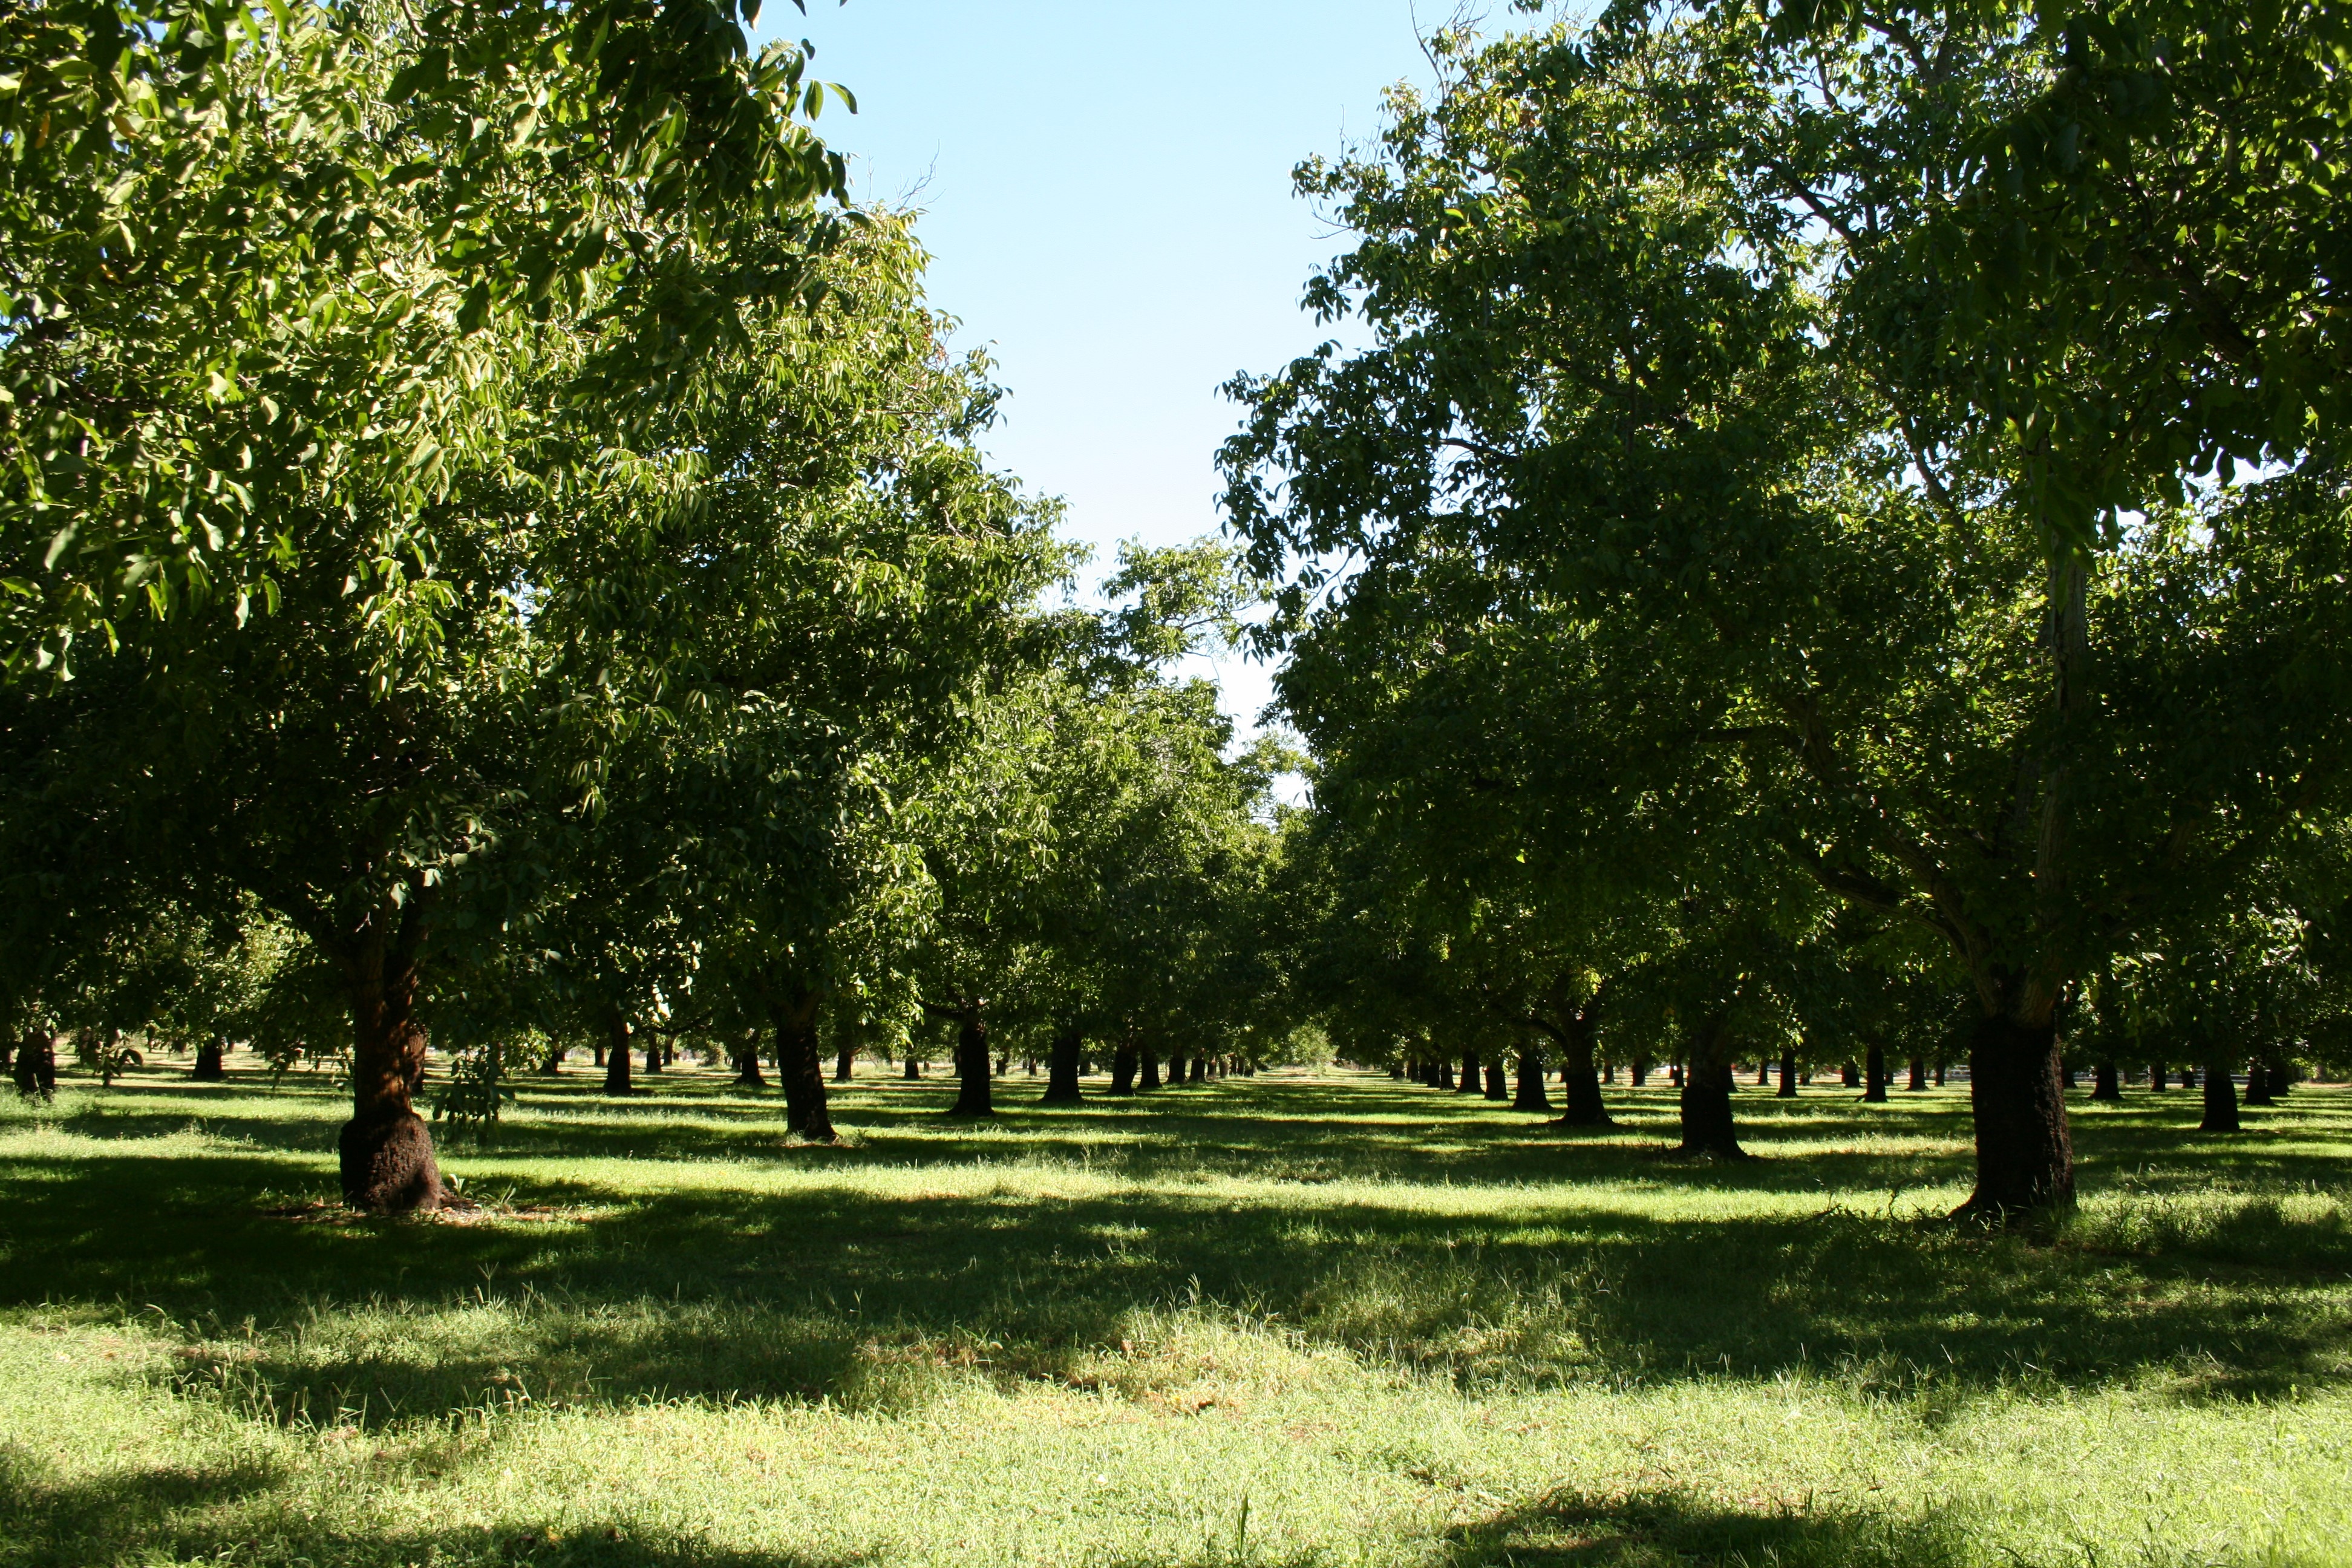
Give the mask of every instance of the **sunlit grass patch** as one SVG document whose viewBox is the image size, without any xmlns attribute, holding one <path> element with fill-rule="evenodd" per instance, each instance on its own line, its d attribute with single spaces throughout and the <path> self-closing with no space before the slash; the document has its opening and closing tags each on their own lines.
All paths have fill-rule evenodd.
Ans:
<svg viewBox="0 0 2352 1568">
<path fill-rule="evenodd" d="M 1671 1091 L 1619 1092 L 1620 1131 L 1569 1133 L 1486 1101 L 1369 1079 L 1273 1079 L 1044 1112 L 1010 1079 L 1002 1125 L 982 1131 L 937 1116 L 946 1086 L 866 1080 L 840 1098 L 851 1147 L 813 1150 L 782 1136 L 776 1102 L 685 1071 L 609 1106 L 583 1074 L 533 1086 L 494 1144 L 444 1149 L 481 1212 L 454 1221 L 370 1221 L 332 1205 L 335 1102 L 321 1086 L 195 1088 L 158 1072 L 0 1117 L 0 1563 L 285 1563 L 1609 1564 L 2332 1563 L 2352 1559 L 2352 1242 L 2344 1215 L 2352 1096 L 2305 1087 L 2221 1149 L 2189 1134 L 2189 1096 L 2082 1116 L 2083 1207 L 2036 1234 L 1990 1237 L 1940 1220 L 1965 1192 L 1968 1130 L 1957 1090 L 1869 1108 L 1833 1089 L 1789 1102 L 1740 1095 L 1759 1161 L 1727 1165 L 1670 1159 Z"/>
</svg>

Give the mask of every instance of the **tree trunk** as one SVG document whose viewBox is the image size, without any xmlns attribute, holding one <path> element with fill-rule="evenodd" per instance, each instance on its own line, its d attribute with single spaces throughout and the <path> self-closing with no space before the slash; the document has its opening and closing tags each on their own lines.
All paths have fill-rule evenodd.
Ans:
<svg viewBox="0 0 2352 1568">
<path fill-rule="evenodd" d="M 2111 1058 L 2103 1058 L 2095 1065 L 2095 1085 L 2092 1096 L 2093 1101 L 2120 1102 L 2122 1098 L 2120 1091 L 2120 1079 L 2116 1063 Z"/>
<path fill-rule="evenodd" d="M 1552 1108 L 1546 1089 L 1542 1050 L 1530 1039 L 1523 1045 L 1518 1058 L 1514 1109 L 1524 1111 L 1549 1112 Z"/>
<path fill-rule="evenodd" d="M 1167 1087 L 1182 1086 L 1186 1081 L 1186 1055 L 1181 1049 L 1171 1049 L 1168 1054 L 1164 1081 Z"/>
<path fill-rule="evenodd" d="M 27 1098 L 53 1099 L 56 1088 L 55 1037 L 45 1030 L 27 1030 L 15 1058 L 11 1074 L 18 1092 Z"/>
<path fill-rule="evenodd" d="M 1646 1080 L 1652 1065 L 1643 1058 L 1636 1057 L 1632 1062 L 1629 1071 L 1629 1079 L 1631 1086 L 1638 1088 L 1646 1086 Z"/>
<path fill-rule="evenodd" d="M 1958 1214 L 2001 1224 L 2039 1209 L 2071 1206 L 2075 1199 L 2071 1139 L 2060 1077 L 2060 1047 L 2054 1025 L 2049 1018 L 2029 1023 L 2000 1016 L 1985 1016 L 1976 1020 L 1969 1058 L 1971 1099 L 1977 1152 L 1977 1185 Z"/>
<path fill-rule="evenodd" d="M 1946 1087 L 1947 1083 L 1948 1064 L 1939 1058 L 1935 1065 L 1934 1075 L 1934 1085 L 1938 1088 Z"/>
<path fill-rule="evenodd" d="M 1780 1062 L 1779 1082 L 1776 1093 L 1776 1098 L 1798 1098 L 1798 1064 L 1794 1050 L 1790 1048 L 1783 1051 Z"/>
<path fill-rule="evenodd" d="M 2227 1061 L 2212 1060 L 2206 1064 L 2204 1075 L 2203 1113 L 2199 1131 L 2212 1132 L 2235 1132 L 2241 1130 L 2238 1101 L 2231 1065 Z"/>
<path fill-rule="evenodd" d="M 1911 1092 L 1924 1092 L 1928 1087 L 1926 1063 L 1924 1058 L 1914 1056 L 1909 1058 L 1907 1089 Z"/>
<path fill-rule="evenodd" d="M 837 1050 L 834 1079 L 835 1083 L 846 1084 L 854 1081 L 856 1047 L 853 1045 L 844 1045 Z"/>
<path fill-rule="evenodd" d="M 2248 1106 L 2270 1106 L 2275 1104 L 2267 1061 L 2257 1055 L 2249 1061 L 2246 1075 L 2247 1082 L 2242 1102 Z"/>
<path fill-rule="evenodd" d="M 1688 1064 L 1683 1072 L 1679 1105 L 1683 1141 L 1676 1152 L 1737 1159 L 1748 1157 L 1737 1142 L 1732 1108 L 1733 1079 L 1727 1058 L 1729 1040 L 1727 1020 L 1719 1015 L 1706 1020 L 1693 1039 Z"/>
<path fill-rule="evenodd" d="M 664 1058 L 660 1039 L 657 1035 L 647 1038 L 645 1049 L 644 1071 L 650 1076 L 657 1076 L 663 1071 Z"/>
<path fill-rule="evenodd" d="M 905 1058 L 903 1075 L 903 1079 L 909 1081 L 919 1080 L 922 1077 L 920 1063 L 917 1057 L 911 1054 Z"/>
<path fill-rule="evenodd" d="M 1565 1109 L 1554 1124 L 1564 1127 L 1603 1127 L 1614 1125 L 1601 1096 L 1595 1061 L 1595 1038 L 1597 1021 L 1572 1013 L 1561 1020 L 1557 1038 L 1563 1056 L 1562 1076 Z"/>
<path fill-rule="evenodd" d="M 1084 1038 L 1083 1031 L 1075 1026 L 1066 1026 L 1053 1037 L 1049 1055 L 1049 1081 L 1041 1103 L 1053 1104 L 1076 1104 L 1082 1102 L 1079 1067 L 1079 1058 Z"/>
<path fill-rule="evenodd" d="M 2167 1066 L 2161 1062 L 2151 1063 L 2149 1069 L 2150 1090 L 2159 1092 L 2167 1090 L 2168 1087 Z"/>
<path fill-rule="evenodd" d="M 1465 1051 L 1456 1085 L 1456 1092 L 1468 1094 L 1481 1092 L 1481 1069 L 1479 1054 L 1474 1051 Z"/>
<path fill-rule="evenodd" d="M 341 1184 L 347 1206 L 366 1212 L 397 1214 L 439 1209 L 448 1203 L 426 1124 L 414 1109 L 413 1095 L 423 1071 L 427 1036 L 413 1012 L 420 979 L 415 955 L 421 934 L 412 911 L 404 911 L 399 940 L 367 939 L 341 963 L 353 1017 L 354 1045 L 352 1072 L 353 1115 L 338 1134 Z"/>
<path fill-rule="evenodd" d="M 1841 1086 L 1848 1089 L 1859 1087 L 1861 1083 L 1861 1075 L 1856 1064 L 1850 1060 L 1841 1066 Z"/>
<path fill-rule="evenodd" d="M 734 1083 L 735 1087 L 763 1091 L 767 1084 L 762 1069 L 762 1042 L 759 1032 L 755 1028 L 735 1049 L 737 1074 Z"/>
<path fill-rule="evenodd" d="M 1203 1084 L 1207 1079 L 1207 1058 L 1203 1054 L 1196 1053 L 1192 1057 L 1191 1067 L 1190 1082 L 1193 1084 Z"/>
<path fill-rule="evenodd" d="M 222 1081 L 226 1077 L 224 1059 L 226 1043 L 218 1037 L 197 1046 L 191 1077 L 194 1081 Z"/>
<path fill-rule="evenodd" d="M 958 1025 L 956 1064 L 959 1076 L 958 1096 L 948 1114 L 958 1117 L 990 1117 L 993 1115 L 991 1076 L 992 1058 L 982 1003 L 969 1002 L 956 1016 Z"/>
<path fill-rule="evenodd" d="M 608 1096 L 625 1096 L 632 1093 L 633 1049 L 629 1041 L 630 1031 L 625 1018 L 616 1013 L 608 1019 L 609 1046 L 605 1051 L 606 1073 L 602 1091 Z"/>
<path fill-rule="evenodd" d="M 1140 1078 L 1139 1088 L 1146 1090 L 1160 1089 L 1162 1085 L 1160 1060 L 1156 1048 L 1146 1046 L 1140 1048 L 1139 1057 Z"/>
<path fill-rule="evenodd" d="M 783 988 L 771 999 L 771 1015 L 775 1032 L 779 1078 L 785 1096 L 788 1130 L 811 1142 L 833 1144 L 838 1138 L 831 1121 L 817 1025 L 822 998 L 815 989 Z"/>
<path fill-rule="evenodd" d="M 592 1066 L 600 1070 L 604 1069 L 606 1066 L 604 1047 L 601 1043 L 592 1044 Z"/>
<path fill-rule="evenodd" d="M 560 1074 L 568 1054 L 568 1047 L 561 1044 L 551 1044 L 541 1066 L 542 1075 L 554 1076 Z"/>
<path fill-rule="evenodd" d="M 1889 1079 L 1884 1049 L 1880 1044 L 1873 1043 L 1866 1049 L 1864 1060 L 1864 1101 L 1874 1103 L 1883 1103 L 1886 1101 Z"/>
<path fill-rule="evenodd" d="M 1131 1038 L 1124 1038 L 1113 1048 L 1110 1092 L 1119 1095 L 1132 1094 L 1135 1090 L 1138 1071 L 1141 1062 L 1141 1054 Z"/>
</svg>

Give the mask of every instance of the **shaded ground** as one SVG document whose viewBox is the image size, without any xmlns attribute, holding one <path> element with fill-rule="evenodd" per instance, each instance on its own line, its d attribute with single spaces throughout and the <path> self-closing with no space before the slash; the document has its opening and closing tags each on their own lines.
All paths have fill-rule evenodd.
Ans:
<svg viewBox="0 0 2352 1568">
<path fill-rule="evenodd" d="M 487 1515 L 476 1447 L 558 1445 L 538 1484 L 564 1510 L 604 1495 L 615 1430 L 635 1410 L 694 1411 L 655 1448 L 703 1454 L 685 1427 L 758 1419 L 776 1429 L 739 1451 L 822 1453 L 836 1419 L 927 1475 L 964 1475 L 971 1432 L 995 1433 L 968 1499 L 920 1503 L 984 1531 L 965 1547 L 1017 1560 L 1539 1563 L 2002 1563 L 2050 1531 L 2019 1446 L 2125 1444 L 2129 1453 L 2246 1454 L 2254 1411 L 2322 1411 L 2261 1427 L 2263 1444 L 2341 1442 L 2352 1379 L 2352 1092 L 2305 1087 L 2227 1140 L 2196 1134 L 2194 1095 L 2137 1091 L 2120 1108 L 2074 1105 L 2085 1211 L 2042 1237 L 1984 1237 L 1942 1224 L 1969 1172 L 1964 1094 L 1740 1096 L 1750 1163 L 1669 1159 L 1671 1090 L 1614 1091 L 1623 1130 L 1567 1133 L 1483 1100 L 1368 1078 L 1265 1077 L 1046 1112 L 1017 1078 L 996 1125 L 947 1121 L 948 1085 L 869 1080 L 840 1098 L 847 1148 L 795 1147 L 778 1136 L 779 1100 L 683 1072 L 616 1106 L 583 1073 L 532 1084 L 492 1150 L 450 1147 L 445 1162 L 488 1207 L 473 1224 L 359 1221 L 331 1207 L 336 1101 L 320 1087 L 195 1086 L 162 1070 L 0 1121 L 0 1314 L 17 1326 L 18 1379 L 87 1380 L 0 1395 L 0 1564 L 139 1559 L 162 1549 L 336 1562 L 512 1560 L 517 1540 L 390 1519 L 393 1491 L 428 1475 Z M 782 1515 L 746 1480 L 740 1529 L 593 1507 L 632 1524 L 539 1539 L 533 1561 L 772 1563 L 926 1560 L 886 1500 L 810 1526 L 803 1544 L 756 1544 Z M 117 1454 L 152 1451 L 150 1464 L 54 1457 L 58 1402 L 126 1402 Z M 2286 1563 L 2343 1525 L 2341 1504 L 2263 1535 L 2235 1504 L 2239 1544 Z M 1631 1436 L 1586 1449 L 1619 1424 L 1719 1433 L 1703 1463 L 1657 1468 Z M 2017 1496 L 2015 1529 L 1977 1517 L 1991 1501 L 1920 1487 L 1965 1458 Z M 1337 1467 L 1310 1500 L 1278 1504 L 1260 1438 Z M 1024 1448 L 1033 1471 L 1069 1467 L 1085 1499 L 1034 1498 L 1000 1460 Z M 1151 1452 L 1113 1462 L 1077 1430 L 1145 1428 Z M 367 1456 L 309 1519 L 285 1518 L 288 1499 L 330 1484 L 344 1450 Z M 1878 1481 L 1843 1490 L 1822 1478 L 1857 1465 L 1899 1470 L 1902 1509 Z M 793 1483 L 824 1496 L 870 1474 L 845 1458 Z M 2002 1422 L 2023 1423 L 1995 1461 L 1970 1447 Z M 191 1410 L 222 1425 L 203 1439 L 164 1435 Z M 667 1458 L 647 1507 L 681 1496 Z M 1258 1497 L 1257 1546 L 1239 1504 Z"/>
</svg>

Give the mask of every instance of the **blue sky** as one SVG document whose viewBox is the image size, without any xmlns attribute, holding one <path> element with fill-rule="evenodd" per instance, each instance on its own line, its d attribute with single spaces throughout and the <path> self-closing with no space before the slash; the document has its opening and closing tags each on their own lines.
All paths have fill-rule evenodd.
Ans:
<svg viewBox="0 0 2352 1568">
<path fill-rule="evenodd" d="M 1391 83 L 1428 79 L 1411 0 L 1199 0 L 1185 5 L 1095 0 L 811 0 L 805 18 L 784 0 L 768 0 L 761 35 L 807 37 L 816 46 L 815 74 L 856 94 L 858 115 L 828 108 L 818 128 L 852 158 L 859 199 L 919 206 L 934 305 L 961 320 L 961 346 L 989 345 L 1011 395 L 989 451 L 1035 492 L 1066 498 L 1068 534 L 1097 547 L 1090 582 L 1104 574 L 1118 540 L 1175 542 L 1216 531 L 1214 451 L 1239 416 L 1216 389 L 1236 371 L 1271 371 L 1327 336 L 1297 305 L 1308 273 L 1346 246 L 1311 205 L 1291 195 L 1290 171 L 1301 159 L 1374 137 Z M 1248 721 L 1267 699 L 1266 671 L 1234 658 L 1218 669 L 1228 711 Z M 1421 25 L 1443 22 L 1449 12 L 1425 4 Z"/>
</svg>

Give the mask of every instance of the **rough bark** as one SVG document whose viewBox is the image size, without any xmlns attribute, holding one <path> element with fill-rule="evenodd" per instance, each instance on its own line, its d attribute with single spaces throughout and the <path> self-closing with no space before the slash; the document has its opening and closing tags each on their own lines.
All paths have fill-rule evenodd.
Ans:
<svg viewBox="0 0 2352 1568">
<path fill-rule="evenodd" d="M 1079 1058 L 1084 1038 L 1083 1031 L 1075 1026 L 1066 1026 L 1055 1033 L 1051 1042 L 1048 1083 L 1041 1103 L 1050 1104 L 1076 1104 L 1082 1102 L 1079 1068 Z"/>
<path fill-rule="evenodd" d="M 1727 1058 L 1729 1042 L 1727 1019 L 1718 1014 L 1706 1020 L 1693 1037 L 1688 1064 L 1683 1072 L 1679 1105 L 1683 1141 L 1676 1152 L 1734 1159 L 1748 1157 L 1738 1142 L 1732 1108 L 1733 1077 Z"/>
<path fill-rule="evenodd" d="M 2202 1107 L 2204 1111 L 2199 1131 L 2212 1132 L 2235 1132 L 2241 1130 L 2238 1099 L 2230 1062 L 2215 1059 L 2205 1065 Z"/>
<path fill-rule="evenodd" d="M 992 1058 L 982 1005 L 976 1000 L 964 1004 L 958 1014 L 957 1066 L 959 1073 L 959 1092 L 949 1114 L 956 1116 L 990 1117 L 993 1115 L 991 1074 Z"/>
<path fill-rule="evenodd" d="M 1975 1021 L 1969 1059 L 1978 1173 L 1976 1188 L 1958 1215 L 2003 1224 L 2037 1210 L 2072 1205 L 2075 1197 L 2070 1135 L 2062 1087 L 2059 1041 L 2053 1022 L 2047 1016 L 2029 1021 L 1988 1014 Z"/>
<path fill-rule="evenodd" d="M 1780 1062 L 1779 1084 L 1776 1092 L 1776 1098 L 1797 1098 L 1799 1071 L 1795 1051 L 1791 1048 L 1783 1050 Z"/>
<path fill-rule="evenodd" d="M 55 1037 L 46 1030 L 34 1029 L 26 1032 L 16 1054 L 10 1073 L 20 1094 L 28 1098 L 50 1099 L 54 1097 L 56 1087 L 56 1065 Z"/>
<path fill-rule="evenodd" d="M 607 1020 L 609 1044 L 604 1053 L 606 1060 L 606 1074 L 602 1091 L 608 1096 L 626 1096 L 633 1092 L 632 1078 L 633 1057 L 628 1023 L 620 1014 L 614 1013 Z"/>
<path fill-rule="evenodd" d="M 391 1214 L 429 1211 L 446 1206 L 450 1199 L 437 1168 L 428 1128 L 414 1110 L 413 1096 L 423 1073 L 427 1037 L 414 1010 L 421 977 L 416 958 L 424 939 L 420 895 L 395 918 L 391 909 L 377 909 L 355 938 L 331 954 L 343 974 L 354 1025 L 352 1068 L 353 1114 L 339 1133 L 340 1176 L 346 1205 L 357 1210 Z"/>
<path fill-rule="evenodd" d="M 788 1130 L 811 1142 L 832 1144 L 838 1138 L 831 1121 L 817 1024 L 822 997 L 814 988 L 781 987 L 770 993 L 770 1010 L 775 1036 L 779 1079 L 785 1096 Z"/>
<path fill-rule="evenodd" d="M 2095 1101 L 2120 1102 L 2122 1098 L 2120 1091 L 2120 1078 L 2116 1063 L 2111 1058 L 2103 1058 L 2095 1065 L 2095 1084 L 2091 1099 Z"/>
<path fill-rule="evenodd" d="M 1613 1125 L 1601 1092 L 1595 1056 L 1598 1026 L 1597 992 L 1581 1009 L 1560 1017 L 1551 1033 L 1563 1056 L 1562 1078 L 1565 1108 L 1554 1125 L 1565 1127 L 1604 1127 Z"/>
<path fill-rule="evenodd" d="M 226 1047 L 226 1041 L 215 1038 L 197 1046 L 190 1078 L 196 1081 L 220 1081 L 226 1078 L 224 1058 Z"/>
<path fill-rule="evenodd" d="M 1525 1111 L 1549 1112 L 1552 1108 L 1546 1089 L 1543 1055 L 1539 1047 L 1530 1040 L 1523 1046 L 1518 1058 L 1514 1109 Z"/>
</svg>

